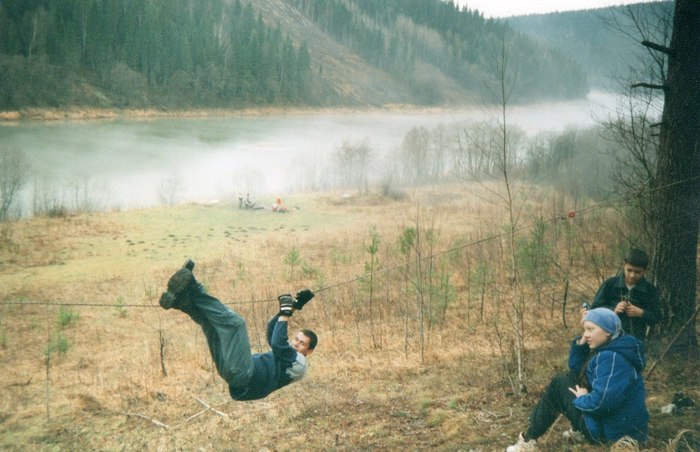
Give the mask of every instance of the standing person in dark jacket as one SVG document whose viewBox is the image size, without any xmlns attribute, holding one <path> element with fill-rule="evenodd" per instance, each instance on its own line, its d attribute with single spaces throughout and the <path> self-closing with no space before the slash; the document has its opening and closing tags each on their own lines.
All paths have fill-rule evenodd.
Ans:
<svg viewBox="0 0 700 452">
<path fill-rule="evenodd" d="M 659 322 L 662 316 L 658 289 L 644 278 L 649 262 L 649 258 L 646 252 L 632 248 L 624 258 L 622 274 L 607 279 L 600 287 L 591 304 L 591 308 L 605 307 L 614 311 L 620 317 L 624 331 L 635 336 L 639 340 L 644 341 L 647 334 L 647 328 Z"/>
<path fill-rule="evenodd" d="M 642 443 L 646 442 L 648 433 L 648 413 L 645 403 L 645 388 L 641 373 L 645 365 L 644 344 L 632 336 L 623 334 L 619 317 L 606 307 L 589 310 L 583 320 L 584 334 L 572 341 L 569 358 L 569 372 L 554 377 L 530 415 L 530 424 L 528 430 L 520 435 L 517 443 L 507 448 L 507 452 L 536 450 L 536 440 L 547 431 L 561 414 L 567 417 L 573 429 L 563 433 L 565 437 L 597 444 L 612 443 L 626 436 Z"/>
<path fill-rule="evenodd" d="M 301 310 L 305 304 L 313 298 L 314 294 L 309 290 L 301 290 L 294 299 L 289 293 L 278 297 L 280 310 L 267 324 L 267 339 L 272 351 L 252 355 L 245 321 L 240 315 L 206 293 L 193 276 L 194 262 L 188 259 L 182 269 L 178 270 L 169 280 L 167 290 L 160 298 L 160 305 L 165 309 L 175 308 L 184 312 L 200 325 L 206 337 L 212 358 L 220 375 L 228 384 L 231 397 L 236 400 L 254 400 L 264 398 L 274 391 L 301 379 L 305 374 L 307 367 L 306 359 L 314 350 L 317 344 L 317 335 L 311 330 L 300 330 L 289 343 L 288 338 L 288 321 L 295 310 Z"/>
</svg>

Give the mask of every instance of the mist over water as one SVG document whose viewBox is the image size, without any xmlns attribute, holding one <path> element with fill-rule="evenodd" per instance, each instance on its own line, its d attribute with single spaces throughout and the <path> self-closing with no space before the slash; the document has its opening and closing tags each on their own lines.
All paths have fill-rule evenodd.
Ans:
<svg viewBox="0 0 700 452">
<path fill-rule="evenodd" d="M 260 204 L 269 206 L 277 194 L 284 196 L 298 190 L 325 189 L 323 176 L 343 141 L 355 143 L 366 140 L 377 155 L 387 156 L 400 147 L 406 133 L 414 127 L 429 128 L 496 119 L 498 112 L 475 108 L 437 112 L 381 112 L 333 113 L 176 119 L 171 118 L 120 120 L 70 121 L 0 123 L 0 136 L 3 148 L 23 152 L 31 164 L 31 175 L 21 194 L 21 215 L 31 215 L 33 205 L 50 200 L 72 207 L 81 206 L 93 209 L 128 209 L 185 202 L 237 202 L 238 194 L 248 194 Z M 594 93 L 586 100 L 515 107 L 508 109 L 508 123 L 520 126 L 531 136 L 544 131 L 558 132 L 568 127 L 588 128 L 610 113 L 615 99 L 602 93 Z"/>
</svg>

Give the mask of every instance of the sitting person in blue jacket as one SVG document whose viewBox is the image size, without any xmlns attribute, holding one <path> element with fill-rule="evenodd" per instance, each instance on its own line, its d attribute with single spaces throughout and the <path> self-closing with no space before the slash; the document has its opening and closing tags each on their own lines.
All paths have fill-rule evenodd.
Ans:
<svg viewBox="0 0 700 452">
<path fill-rule="evenodd" d="M 160 298 L 160 305 L 165 309 L 175 308 L 184 312 L 200 325 L 205 335 L 212 358 L 220 375 L 228 384 L 231 397 L 235 400 L 257 400 L 265 397 L 274 391 L 301 379 L 305 374 L 307 367 L 306 359 L 314 350 L 317 344 L 317 335 L 311 330 L 300 330 L 289 343 L 288 338 L 288 322 L 294 311 L 300 309 L 315 296 L 310 290 L 301 290 L 295 298 L 288 294 L 278 297 L 280 310 L 267 324 L 267 339 L 272 351 L 252 355 L 245 321 L 240 315 L 226 306 L 217 299 L 207 294 L 193 276 L 194 262 L 188 259 L 182 269 L 178 270 L 169 280 L 167 290 Z"/>
<path fill-rule="evenodd" d="M 614 312 L 606 308 L 596 308 L 588 311 L 583 321 L 584 334 L 572 341 L 569 358 L 569 372 L 554 377 L 530 415 L 530 424 L 528 430 L 521 434 L 517 443 L 507 448 L 508 452 L 535 450 L 537 439 L 545 434 L 562 413 L 570 421 L 572 429 L 565 433 L 566 437 L 596 444 L 612 443 L 626 436 L 644 444 L 647 440 L 649 417 L 645 402 L 645 388 L 641 373 L 645 365 L 644 344 L 631 335 L 627 335 L 622 332 L 620 319 Z"/>
</svg>

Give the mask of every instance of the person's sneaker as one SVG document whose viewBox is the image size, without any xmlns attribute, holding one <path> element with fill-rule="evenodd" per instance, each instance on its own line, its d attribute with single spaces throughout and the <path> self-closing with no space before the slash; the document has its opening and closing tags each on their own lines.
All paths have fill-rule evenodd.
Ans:
<svg viewBox="0 0 700 452">
<path fill-rule="evenodd" d="M 161 307 L 165 309 L 177 308 L 179 309 L 188 306 L 191 301 L 192 296 L 198 289 L 198 285 L 192 272 L 195 264 L 191 259 L 187 259 L 182 268 L 172 275 L 168 282 L 167 291 L 162 294 L 159 302 Z"/>
<path fill-rule="evenodd" d="M 506 450 L 506 452 L 516 452 L 533 451 L 537 451 L 536 444 L 536 440 L 530 440 L 526 441 L 523 436 L 522 431 L 519 435 L 518 441 L 516 444 L 509 446 Z"/>
<path fill-rule="evenodd" d="M 695 405 L 695 401 L 689 397 L 686 397 L 682 391 L 680 391 L 675 393 L 672 402 L 672 404 L 676 405 L 678 408 L 682 408 L 691 407 Z"/>
<path fill-rule="evenodd" d="M 568 430 L 563 432 L 562 435 L 564 438 L 574 443 L 575 444 L 581 444 L 586 442 L 586 439 L 583 433 L 571 429 Z"/>
</svg>

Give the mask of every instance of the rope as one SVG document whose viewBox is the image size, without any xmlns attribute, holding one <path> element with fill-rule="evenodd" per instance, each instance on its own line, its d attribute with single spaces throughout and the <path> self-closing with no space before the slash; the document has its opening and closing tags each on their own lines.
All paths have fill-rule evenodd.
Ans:
<svg viewBox="0 0 700 452">
<path fill-rule="evenodd" d="M 499 239 L 505 236 L 505 233 L 496 234 L 440 252 L 385 268 L 320 288 L 312 291 L 317 293 L 350 284 L 373 275 L 385 273 L 399 268 L 435 258 L 493 240 Z M 160 305 L 146 304 L 112 304 L 64 302 L 24 301 L 2 301 L 0 305 L 45 306 L 97 307 L 102 308 L 112 307 L 117 308 L 160 308 Z M 570 211 L 566 217 L 560 215 L 547 219 L 547 223 L 563 220 L 578 214 L 589 213 L 601 209 L 630 196 L 628 192 L 608 198 L 596 205 L 574 211 Z M 651 192 L 662 190 L 674 186 L 694 181 L 700 179 L 700 175 L 694 177 L 660 186 L 649 190 Z M 228 302 L 224 304 L 235 305 L 253 304 L 277 301 L 274 299 L 259 299 L 257 300 Z M 535 225 L 531 224 L 514 228 L 513 232 L 519 232 L 530 229 Z"/>
</svg>

